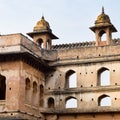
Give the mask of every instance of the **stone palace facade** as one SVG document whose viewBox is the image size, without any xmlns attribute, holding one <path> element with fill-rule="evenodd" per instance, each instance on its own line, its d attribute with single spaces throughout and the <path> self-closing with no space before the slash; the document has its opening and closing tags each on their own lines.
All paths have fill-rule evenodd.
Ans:
<svg viewBox="0 0 120 120">
<path fill-rule="evenodd" d="M 32 32 L 26 33 L 33 39 L 32 41 L 25 36 L 21 34 L 17 34 L 1 35 L 0 38 L 0 120 L 102 120 L 120 120 L 120 39 L 112 39 L 112 33 L 117 31 L 113 24 L 112 24 L 109 16 L 105 14 L 103 7 L 102 12 L 97 18 L 94 25 L 90 28 L 95 34 L 95 41 L 87 42 L 81 42 L 70 44 L 52 45 L 52 39 L 58 39 L 58 37 L 53 34 L 48 22 L 42 17 L 40 21 L 38 21 Z M 104 72 L 107 76 L 103 77 Z M 105 35 L 105 38 L 102 37 Z"/>
</svg>

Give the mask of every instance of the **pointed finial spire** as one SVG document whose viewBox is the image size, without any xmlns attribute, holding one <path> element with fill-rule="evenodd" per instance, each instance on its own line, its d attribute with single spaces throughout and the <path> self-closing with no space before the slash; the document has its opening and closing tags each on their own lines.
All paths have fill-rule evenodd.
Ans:
<svg viewBox="0 0 120 120">
<path fill-rule="evenodd" d="M 44 19 L 44 17 L 43 14 L 41 19 L 45 20 Z"/>
<path fill-rule="evenodd" d="M 104 14 L 104 7 L 102 5 L 102 14 Z"/>
</svg>

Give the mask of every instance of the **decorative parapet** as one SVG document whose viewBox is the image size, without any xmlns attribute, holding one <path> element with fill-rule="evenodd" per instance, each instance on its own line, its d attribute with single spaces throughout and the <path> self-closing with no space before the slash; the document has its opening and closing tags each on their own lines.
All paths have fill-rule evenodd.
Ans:
<svg viewBox="0 0 120 120">
<path fill-rule="evenodd" d="M 95 46 L 95 41 L 90 41 L 88 42 L 73 43 L 65 44 L 53 45 L 52 48 L 53 50 L 62 49 L 67 49 L 76 48 L 87 47 L 91 47 Z M 120 38 L 116 38 L 118 39 L 113 39 L 113 45 L 119 45 L 120 43 Z"/>
<path fill-rule="evenodd" d="M 95 46 L 95 41 L 89 41 L 91 42 L 86 42 L 74 43 L 64 44 L 58 45 L 54 45 L 53 44 L 52 49 L 56 50 L 57 49 L 68 49 L 75 48 L 88 47 Z"/>
<path fill-rule="evenodd" d="M 120 38 L 115 39 L 117 38 L 113 39 L 113 45 L 119 45 L 120 43 Z"/>
</svg>

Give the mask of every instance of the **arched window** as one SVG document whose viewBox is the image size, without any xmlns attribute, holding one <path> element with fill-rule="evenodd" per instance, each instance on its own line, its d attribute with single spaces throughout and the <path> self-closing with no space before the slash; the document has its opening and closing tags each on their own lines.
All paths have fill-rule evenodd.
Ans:
<svg viewBox="0 0 120 120">
<path fill-rule="evenodd" d="M 38 101 L 37 103 L 38 100 L 37 95 L 37 83 L 35 82 L 33 82 L 33 105 L 37 105 Z"/>
<path fill-rule="evenodd" d="M 26 102 L 30 102 L 31 98 L 30 97 L 30 90 L 31 88 L 30 83 L 30 79 L 28 78 L 26 78 L 25 83 L 25 100 Z"/>
<path fill-rule="evenodd" d="M 66 74 L 65 78 L 66 80 L 65 87 L 68 88 L 72 88 L 77 87 L 77 84 L 76 75 L 75 71 L 71 70 L 69 70 Z"/>
<path fill-rule="evenodd" d="M 70 97 L 66 99 L 66 108 L 77 108 L 77 99 L 73 97 Z"/>
<path fill-rule="evenodd" d="M 106 32 L 103 30 L 102 29 L 99 33 L 100 41 L 106 41 Z"/>
<path fill-rule="evenodd" d="M 5 100 L 6 96 L 6 80 L 5 76 L 0 75 L 0 100 Z"/>
<path fill-rule="evenodd" d="M 99 97 L 98 100 L 98 106 L 111 106 L 111 98 L 107 95 L 103 95 Z"/>
<path fill-rule="evenodd" d="M 44 86 L 42 85 L 40 85 L 40 89 L 39 100 L 39 104 L 42 108 L 43 107 L 44 101 L 43 94 L 44 96 Z"/>
<path fill-rule="evenodd" d="M 54 107 L 55 102 L 54 104 L 54 100 L 51 96 L 48 100 L 48 108 L 54 108 L 55 106 Z"/>
<path fill-rule="evenodd" d="M 103 86 L 110 85 L 110 71 L 106 68 L 101 68 L 98 72 L 98 85 Z"/>
<path fill-rule="evenodd" d="M 41 49 L 42 47 L 43 49 L 43 40 L 41 38 L 37 40 L 37 42 Z"/>
</svg>

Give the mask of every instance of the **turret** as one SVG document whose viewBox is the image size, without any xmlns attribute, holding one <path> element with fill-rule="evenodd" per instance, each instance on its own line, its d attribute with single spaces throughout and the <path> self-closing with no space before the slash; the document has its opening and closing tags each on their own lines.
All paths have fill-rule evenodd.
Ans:
<svg viewBox="0 0 120 120">
<path fill-rule="evenodd" d="M 89 28 L 94 32 L 95 32 L 96 38 L 96 46 L 98 46 L 111 45 L 112 43 L 112 32 L 117 32 L 116 28 L 114 26 L 111 22 L 109 16 L 104 13 L 104 8 L 102 8 L 102 13 L 98 16 L 96 21 L 95 22 L 95 26 Z M 106 37 L 104 41 L 102 38 L 102 37 L 105 33 L 106 35 Z"/>
<path fill-rule="evenodd" d="M 52 45 L 52 39 L 58 39 L 58 37 L 57 37 L 53 34 L 49 24 L 44 18 L 44 16 L 42 16 L 41 20 L 37 22 L 36 26 L 34 27 L 33 32 L 27 33 L 30 37 L 32 37 L 34 42 L 40 46 L 40 48 L 47 49 L 51 49 Z"/>
</svg>

